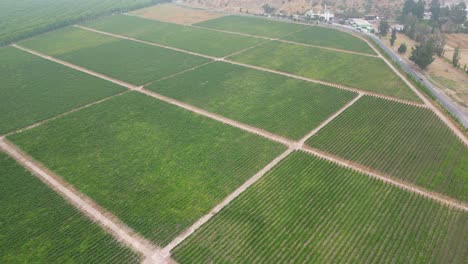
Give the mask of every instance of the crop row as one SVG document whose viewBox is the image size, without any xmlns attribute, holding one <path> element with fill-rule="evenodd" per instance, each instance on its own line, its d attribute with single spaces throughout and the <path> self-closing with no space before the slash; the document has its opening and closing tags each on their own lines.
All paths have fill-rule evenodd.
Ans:
<svg viewBox="0 0 468 264">
<path fill-rule="evenodd" d="M 2 84 L 0 100 L 0 135 L 11 131 L 31 125 L 37 122 L 86 104 L 112 95 L 125 90 L 125 89 L 111 83 L 97 78 L 68 68 L 11 47 L 0 48 L 0 57 L 2 62 L 0 66 L 0 73 Z"/>
<path fill-rule="evenodd" d="M 312 147 L 361 164 L 381 172 L 421 186 L 430 190 L 442 193 L 464 201 L 468 201 L 468 149 L 438 117 L 428 109 L 413 106 L 365 96 L 339 116 L 318 133 L 308 140 L 307 144 Z"/>
<path fill-rule="evenodd" d="M 125 11 L 143 7 L 163 1 L 153 0 L 125 0 L 121 1 L 105 0 L 82 0 L 78 1 L 72 0 L 43 0 L 39 1 L 33 0 L 24 0 L 20 1 L 12 0 L 2 0 L 0 3 L 0 17 L 2 17 L 0 24 L 0 45 L 1 45 L 44 32 L 81 21 L 87 20 L 102 15 Z"/>
<path fill-rule="evenodd" d="M 133 16 L 123 15 L 106 17 L 86 24 L 85 26 L 103 31 L 126 36 L 159 44 L 166 45 L 212 56 L 223 57 L 227 55 L 255 45 L 265 41 L 264 39 L 219 32 L 180 25 L 145 19 Z"/>
<path fill-rule="evenodd" d="M 461 263 L 466 257 L 468 242 L 464 237 L 468 223 L 468 215 L 464 212 L 455 210 L 414 194 L 300 152 L 296 152 L 282 162 L 173 251 L 173 257 L 180 263 L 333 263 L 349 262 L 354 263 Z"/>
<path fill-rule="evenodd" d="M 229 58 L 235 61 L 285 72 L 305 77 L 340 84 L 350 87 L 403 99 L 419 102 L 420 100 L 417 96 L 385 63 L 382 59 L 372 57 L 327 50 L 317 48 L 272 41 Z"/>
<path fill-rule="evenodd" d="M 120 219 L 134 230 L 159 245 L 165 245 L 213 207 L 282 152 L 286 147 L 260 137 L 195 114 L 135 92 L 132 92 L 57 119 L 33 129 L 8 137 L 14 143 Z"/>
<path fill-rule="evenodd" d="M 124 81 L 137 85 L 141 85 L 204 63 L 208 61 L 208 59 L 171 50 L 127 40 L 124 40 L 92 32 L 74 27 L 63 29 L 46 34 L 21 42 L 21 45 L 26 47 L 57 58 Z"/>
<path fill-rule="evenodd" d="M 270 73 L 264 72 L 222 62 L 215 62 L 182 74 L 154 83 L 146 88 L 161 94 L 253 126 L 258 127 L 278 135 L 298 140 L 355 97 L 358 94 L 350 92 Z"/>
<path fill-rule="evenodd" d="M 129 249 L 119 243 L 98 226 L 74 208 L 53 191 L 36 178 L 28 173 L 11 159 L 4 154 L 0 152 L 0 235 L 0 263 L 26 263 L 32 261 L 38 263 L 138 263 L 139 257 Z"/>
</svg>

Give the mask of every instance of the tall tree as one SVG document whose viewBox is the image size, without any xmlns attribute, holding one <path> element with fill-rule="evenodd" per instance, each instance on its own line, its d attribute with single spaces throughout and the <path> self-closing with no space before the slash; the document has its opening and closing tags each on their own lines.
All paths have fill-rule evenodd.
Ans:
<svg viewBox="0 0 468 264">
<path fill-rule="evenodd" d="M 438 22 L 440 17 L 440 5 L 439 0 L 432 0 L 430 6 L 430 10 L 432 14 L 431 16 L 431 20 L 434 22 Z"/>
<path fill-rule="evenodd" d="M 404 3 L 402 11 L 402 18 L 404 18 L 408 15 L 413 13 L 416 3 L 415 4 L 414 0 L 406 0 Z"/>
<path fill-rule="evenodd" d="M 460 3 L 451 7 L 450 13 L 450 17 L 452 21 L 456 24 L 462 24 L 466 21 L 467 17 L 466 9 L 466 5 L 464 2 L 460 2 Z"/>
<path fill-rule="evenodd" d="M 390 37 L 390 42 L 391 46 L 394 46 L 395 41 L 397 38 L 396 32 L 397 33 L 395 28 L 393 28 L 392 30 L 391 39 Z"/>
<path fill-rule="evenodd" d="M 412 56 L 411 54 L 410 60 L 414 61 L 421 69 L 426 69 L 434 60 L 433 53 L 434 55 L 434 45 L 432 40 L 429 40 L 419 45 L 412 51 Z"/>
<path fill-rule="evenodd" d="M 413 10 L 413 14 L 419 19 L 423 19 L 425 10 L 425 2 L 421 0 L 419 0 L 416 4 Z"/>
<path fill-rule="evenodd" d="M 454 67 L 458 67 L 459 65 L 460 59 L 459 46 L 455 48 L 452 60 L 452 63 Z"/>
<path fill-rule="evenodd" d="M 382 20 L 380 23 L 379 27 L 379 31 L 380 35 L 385 36 L 386 36 L 388 32 L 390 27 L 387 21 L 386 20 Z"/>
</svg>

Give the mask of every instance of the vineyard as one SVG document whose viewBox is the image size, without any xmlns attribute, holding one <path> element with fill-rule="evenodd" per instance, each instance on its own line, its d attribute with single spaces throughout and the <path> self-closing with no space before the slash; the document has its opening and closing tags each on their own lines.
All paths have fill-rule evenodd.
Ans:
<svg viewBox="0 0 468 264">
<path fill-rule="evenodd" d="M 168 23 L 149 20 L 133 16 L 123 15 L 119 16 L 112 16 L 85 24 L 85 26 L 103 31 L 139 39 L 159 44 L 166 45 L 190 51 L 213 56 L 222 57 L 227 55 L 258 44 L 266 40 L 257 38 L 225 33 Z"/>
<path fill-rule="evenodd" d="M 391 96 L 403 99 L 415 101 L 419 101 L 418 97 L 414 94 L 408 86 L 379 58 L 326 50 L 320 48 L 308 47 L 275 41 L 272 41 L 229 58 L 235 61 L 253 65 L 282 71 L 309 78 L 336 83 L 359 89 Z"/>
<path fill-rule="evenodd" d="M 149 0 L 102 2 L 58 0 L 56 9 L 49 10 L 51 22 L 38 21 L 37 27 L 26 26 L 30 32 L 80 20 L 81 24 L 58 29 L 0 49 L 0 153 L 0 263 L 253 263 L 465 263 L 468 256 L 468 149 L 464 131 L 459 131 L 433 103 L 417 95 L 387 64 L 385 58 L 360 38 L 328 27 L 289 23 L 256 17 L 227 15 L 170 4 L 127 14 L 118 13 L 91 21 L 87 19 L 117 8 L 124 9 L 153 2 Z M 50 0 L 30 4 L 32 20 Z M 13 29 L 7 39 L 23 38 L 24 32 Z M 0 21 L 0 44 L 5 34 Z M 172 19 L 166 10 L 176 10 Z"/>
<path fill-rule="evenodd" d="M 279 38 L 300 30 L 305 28 L 308 26 L 303 25 L 279 22 L 270 20 L 245 16 L 246 17 L 236 16 L 226 16 L 214 19 L 195 24 L 198 26 L 216 29 L 242 33 L 261 36 L 275 38 Z"/>
<path fill-rule="evenodd" d="M 37 122 L 97 100 L 119 93 L 125 89 L 108 82 L 99 79 L 61 66 L 55 63 L 45 60 L 11 47 L 0 48 L 0 57 L 2 62 L 0 66 L 0 74 L 2 78 L 2 84 L 0 100 L 0 135 L 21 128 L 31 125 Z"/>
<path fill-rule="evenodd" d="M 161 94 L 230 118 L 268 131 L 286 137 L 298 140 L 355 97 L 357 94 L 321 85 L 301 81 L 270 73 L 263 72 L 221 62 L 215 62 L 177 76 L 157 82 L 147 88 Z"/>
<path fill-rule="evenodd" d="M 116 215 L 124 222 L 142 235 L 162 246 L 166 244 L 225 197 L 279 154 L 284 151 L 284 147 L 262 138 L 222 124 L 137 93 L 129 93 L 55 120 L 26 132 L 10 136 L 9 139 L 60 175 L 68 182 L 102 206 Z"/>
<path fill-rule="evenodd" d="M 130 10 L 165 1 L 151 0 L 123 0 L 119 1 L 109 0 L 82 0 L 78 1 L 72 0 L 43 0 L 39 1 L 35 0 L 24 0 L 20 1 L 14 0 L 2 0 L 0 3 L 0 33 L 0 45 L 2 45 L 67 25 L 90 19 L 101 15 Z"/>
<path fill-rule="evenodd" d="M 0 152 L 0 235 L 0 263 L 26 263 L 32 260 L 37 263 L 115 263 L 119 261 L 127 263 L 138 263 L 139 257 L 118 243 L 109 235 L 50 189 L 4 154 Z"/>
<path fill-rule="evenodd" d="M 464 201 L 468 201 L 468 151 L 466 147 L 440 120 L 434 113 L 427 109 L 369 97 L 364 97 L 317 134 L 308 140 L 307 144 L 312 147 L 344 158 L 353 161 L 384 173 Z"/>
<path fill-rule="evenodd" d="M 107 36 L 77 28 L 66 28 L 66 29 L 43 35 L 38 37 L 21 43 L 22 46 L 50 55 L 60 59 L 121 80 L 129 82 L 133 84 L 140 85 L 153 81 L 160 78 L 195 66 L 204 63 L 207 59 L 171 50 Z"/>
<path fill-rule="evenodd" d="M 300 152 L 295 152 L 216 216 L 212 220 L 173 251 L 174 258 L 180 263 L 340 263 L 348 262 L 359 263 L 463 263 L 466 258 L 468 243 L 465 236 L 468 225 L 468 214 L 441 205 L 343 168 Z"/>
<path fill-rule="evenodd" d="M 364 41 L 352 35 L 329 28 L 326 28 L 317 26 L 313 26 L 283 38 L 284 39 L 290 41 L 301 43 L 334 48 L 358 52 L 366 53 L 371 54 L 375 54 L 371 47 L 367 45 Z"/>
</svg>

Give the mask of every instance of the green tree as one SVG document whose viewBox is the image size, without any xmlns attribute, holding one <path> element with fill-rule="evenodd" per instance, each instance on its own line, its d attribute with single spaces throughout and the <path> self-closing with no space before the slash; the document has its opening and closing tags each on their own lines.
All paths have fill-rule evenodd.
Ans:
<svg viewBox="0 0 468 264">
<path fill-rule="evenodd" d="M 429 40 L 419 45 L 414 49 L 413 48 L 412 54 L 410 58 L 410 60 L 414 61 L 421 69 L 426 69 L 434 60 L 433 53 L 434 55 L 434 45 L 432 40 Z"/>
<path fill-rule="evenodd" d="M 431 19 L 434 23 L 438 23 L 439 22 L 440 14 L 440 5 L 439 0 L 432 0 L 431 3 L 430 8 L 431 14 L 432 12 Z"/>
<path fill-rule="evenodd" d="M 413 14 L 420 20 L 424 17 L 425 6 L 425 2 L 421 0 L 419 0 L 416 4 L 413 10 Z"/>
<path fill-rule="evenodd" d="M 413 14 L 416 4 L 414 1 L 415 0 L 406 0 L 403 6 L 402 13 L 402 19 L 403 19 L 410 14 Z"/>
<path fill-rule="evenodd" d="M 386 36 L 390 28 L 390 27 L 387 21 L 386 20 L 382 20 L 384 21 L 381 21 L 379 27 L 379 31 L 380 35 L 385 36 Z"/>
<path fill-rule="evenodd" d="M 453 66 L 457 68 L 459 67 L 460 57 L 459 46 L 455 48 L 453 56 L 452 61 Z"/>
<path fill-rule="evenodd" d="M 407 49 L 407 45 L 404 43 L 402 43 L 398 49 L 398 52 L 402 54 L 405 53 L 406 53 Z"/>
<path fill-rule="evenodd" d="M 459 25 L 464 23 L 467 19 L 466 8 L 466 6 L 464 2 L 460 2 L 460 3 L 451 7 L 450 12 L 450 17 L 451 19 L 454 23 Z"/>
<path fill-rule="evenodd" d="M 393 28 L 392 30 L 391 39 L 390 37 L 390 42 L 391 46 L 394 46 L 395 41 L 397 38 L 396 32 L 397 33 L 395 28 Z"/>
<path fill-rule="evenodd" d="M 261 7 L 263 8 L 265 13 L 269 14 L 274 13 L 275 9 L 275 8 L 270 6 L 269 4 L 266 4 Z"/>
</svg>

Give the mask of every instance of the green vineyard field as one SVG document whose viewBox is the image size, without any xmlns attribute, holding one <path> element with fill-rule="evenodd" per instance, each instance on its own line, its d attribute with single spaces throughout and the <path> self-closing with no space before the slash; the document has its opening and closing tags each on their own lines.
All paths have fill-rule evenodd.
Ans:
<svg viewBox="0 0 468 264">
<path fill-rule="evenodd" d="M 111 212 L 137 232 L 160 245 L 165 245 L 267 164 L 286 149 L 283 146 L 260 137 L 220 123 L 135 92 L 131 92 L 58 119 L 28 131 L 10 136 L 9 139 L 86 195 Z"/>
<path fill-rule="evenodd" d="M 420 100 L 417 96 L 385 63 L 382 59 L 359 55 L 327 50 L 317 48 L 272 41 L 229 58 L 235 61 L 281 71 L 309 78 L 345 85 L 350 87 L 403 99 L 415 101 L 419 102 Z"/>
<path fill-rule="evenodd" d="M 314 45 L 326 47 L 335 48 L 358 52 L 366 53 L 371 54 L 375 54 L 371 47 L 364 41 L 350 34 L 339 31 L 331 28 L 327 28 L 318 26 L 313 26 L 283 38 L 282 39 L 295 42 Z"/>
<path fill-rule="evenodd" d="M 122 0 L 118 1 L 112 0 L 82 0 L 78 1 L 74 0 L 23 0 L 19 1 L 15 0 L 2 0 L 0 3 L 0 33 L 0 45 L 15 41 L 64 26 L 96 17 L 101 15 L 130 10 L 158 3 L 164 1 L 152 0 Z"/>
<path fill-rule="evenodd" d="M 111 83 L 46 60 L 11 47 L 0 48 L 0 73 L 2 84 L 0 90 L 0 135 L 9 132 L 28 126 L 40 121 L 75 108 L 112 95 L 125 90 L 125 89 Z"/>
<path fill-rule="evenodd" d="M 255 45 L 265 41 L 259 38 L 249 37 L 203 29 L 162 22 L 126 15 L 120 15 L 107 17 L 85 24 L 85 26 L 103 31 L 126 36 L 159 44 L 165 45 L 212 56 L 223 57 L 227 55 Z"/>
<path fill-rule="evenodd" d="M 283 161 L 238 198 L 226 207 L 209 222 L 175 249 L 172 255 L 178 263 L 391 263 L 463 263 L 467 256 L 468 241 L 464 235 L 468 226 L 468 214 L 448 207 L 349 170 L 297 151 Z"/>
<path fill-rule="evenodd" d="M 137 85 L 141 85 L 200 64 L 207 62 L 207 59 L 171 50 L 148 45 L 128 40 L 124 40 L 92 32 L 77 28 L 72 27 L 53 32 L 22 42 L 21 45 L 26 47 L 57 58 L 121 80 L 129 82 Z"/>
<path fill-rule="evenodd" d="M 231 15 L 202 22 L 196 24 L 197 26 L 242 33 L 261 36 L 275 38 L 279 38 L 300 30 L 308 26 L 298 24 L 286 23 L 270 20 L 259 18 L 244 16 L 235 16 Z"/>
<path fill-rule="evenodd" d="M 421 186 L 430 190 L 445 194 L 463 201 L 468 201 L 468 149 L 438 117 L 430 110 L 371 97 L 364 97 L 307 141 L 307 144 L 314 148 L 327 152 L 358 163 L 392 176 Z"/>
<path fill-rule="evenodd" d="M 355 97 L 358 94 L 350 92 L 269 73 L 221 62 L 215 62 L 177 76 L 157 82 L 146 88 L 161 94 L 230 118 L 268 131 L 282 136 L 298 140 L 303 137 L 309 132 Z"/>
<path fill-rule="evenodd" d="M 120 244 L 97 225 L 69 204 L 61 197 L 35 177 L 30 174 L 4 154 L 0 152 L 0 263 L 118 263 L 139 263 L 139 257 L 129 249 Z"/>
</svg>

